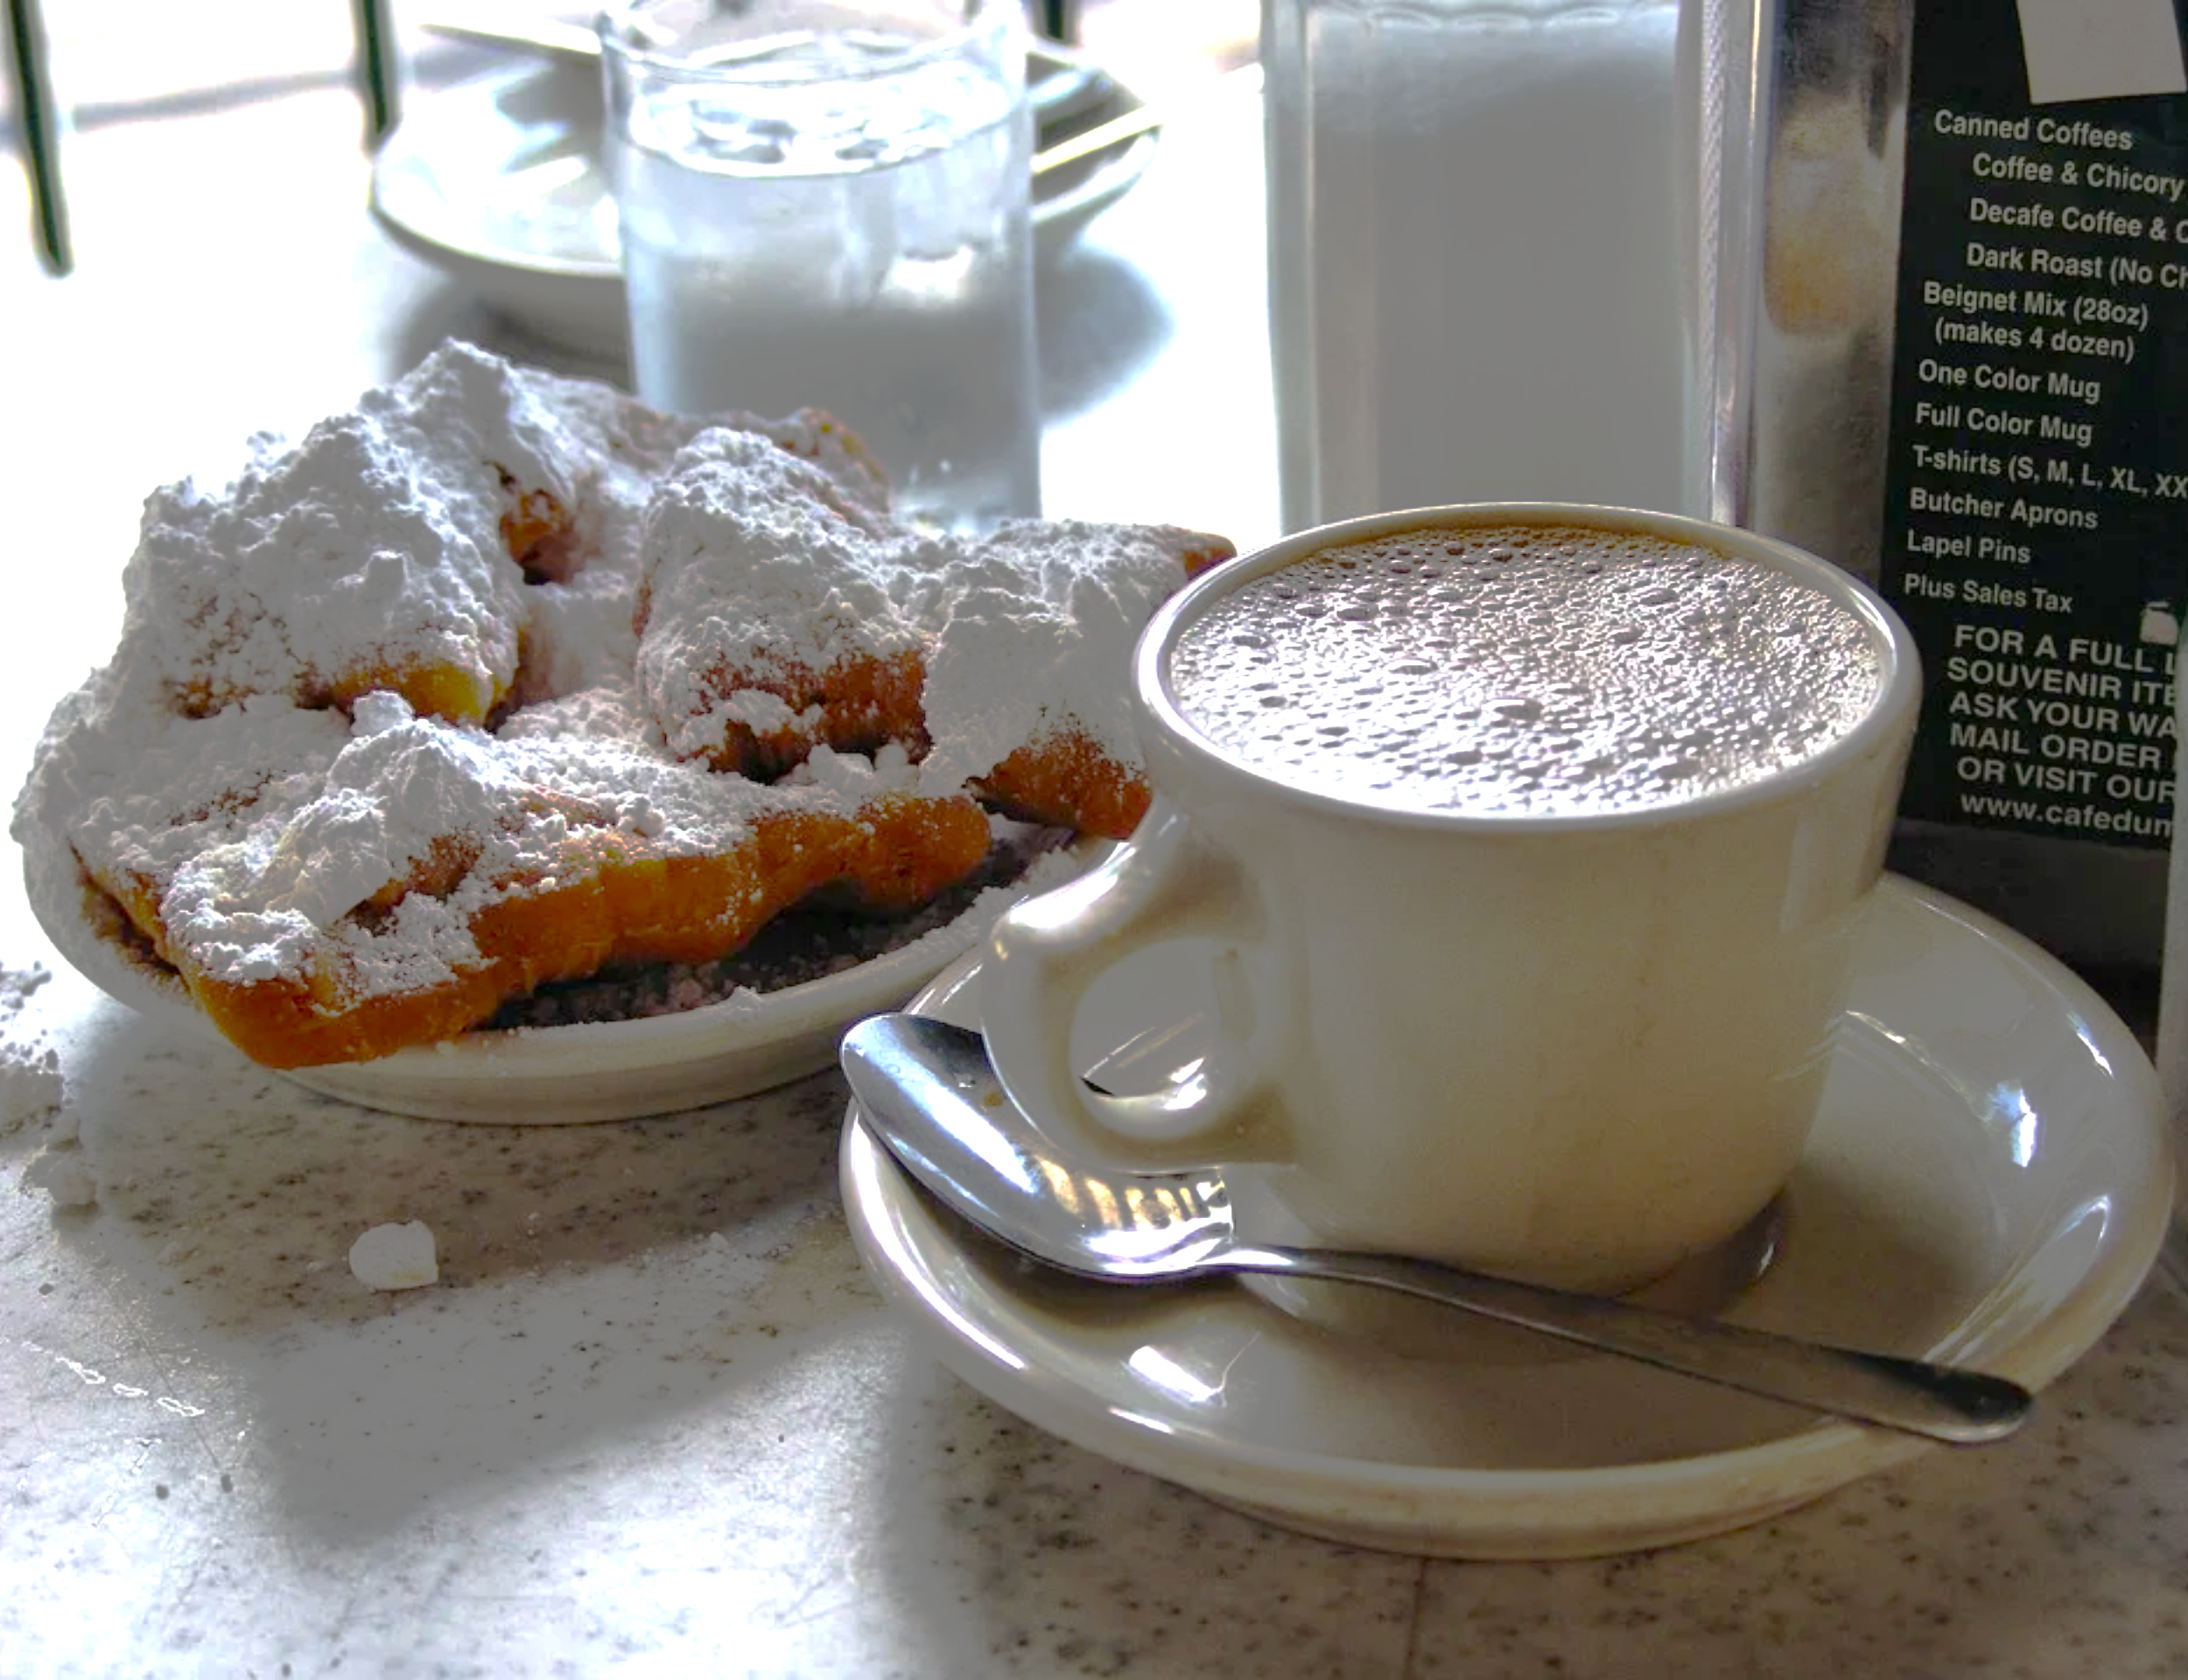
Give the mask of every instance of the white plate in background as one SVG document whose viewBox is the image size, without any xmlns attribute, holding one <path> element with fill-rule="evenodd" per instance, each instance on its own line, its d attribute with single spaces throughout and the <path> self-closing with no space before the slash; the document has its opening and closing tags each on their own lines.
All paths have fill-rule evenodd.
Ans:
<svg viewBox="0 0 2188 1680">
<path fill-rule="evenodd" d="M 410 102 L 373 161 L 369 204 L 375 216 L 399 244 L 469 284 L 489 305 L 559 343 L 594 354 L 621 357 L 626 336 L 615 211 L 598 159 L 603 122 L 600 72 L 596 64 L 530 59 Z M 1053 258 L 1100 211 L 1132 188 L 1151 162 L 1158 136 L 1152 130 L 1117 153 L 1056 169 L 1034 178 L 1033 218 L 1037 256 Z M 1083 129 L 1141 108 L 1140 97 L 1112 80 L 1100 98 L 1073 111 L 1071 129 Z M 1061 60 L 1061 49 L 1034 48 Z"/>
</svg>

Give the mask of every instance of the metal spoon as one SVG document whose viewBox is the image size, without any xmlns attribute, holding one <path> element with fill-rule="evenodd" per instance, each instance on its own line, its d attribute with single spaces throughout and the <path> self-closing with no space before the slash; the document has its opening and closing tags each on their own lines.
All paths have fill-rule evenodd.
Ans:
<svg viewBox="0 0 2188 1680">
<path fill-rule="evenodd" d="M 1379 1254 L 1306 1250 L 1245 1242 L 1237 1231 L 1224 1182 L 1217 1172 L 1108 1178 L 1058 1159 L 999 1085 L 979 1034 L 933 1018 L 894 1013 L 861 1021 L 843 1040 L 840 1062 L 874 1134 L 919 1183 L 959 1214 L 1032 1259 L 1085 1278 L 1141 1284 L 1231 1272 L 1339 1280 L 1389 1289 L 1715 1383 L 1958 1445 L 1997 1440 L 2016 1430 L 2033 1405 L 2027 1390 L 1999 1377 L 1921 1361 L 1811 1343 L 1775 1334 L 1466 1271 L 1424 1260 Z"/>
</svg>

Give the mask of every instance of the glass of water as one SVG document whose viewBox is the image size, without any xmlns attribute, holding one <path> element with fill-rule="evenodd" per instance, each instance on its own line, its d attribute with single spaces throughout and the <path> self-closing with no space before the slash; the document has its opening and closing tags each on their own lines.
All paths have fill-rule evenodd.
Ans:
<svg viewBox="0 0 2188 1680">
<path fill-rule="evenodd" d="M 1039 425 L 1030 219 L 1031 116 L 1026 94 L 1026 26 L 1020 0 L 625 0 L 600 18 L 607 110 L 607 164 L 619 212 L 635 392 L 653 405 L 693 416 L 735 409 L 774 416 L 806 405 L 827 410 L 864 439 L 894 482 L 900 514 L 918 525 L 973 533 L 1039 510 Z"/>
</svg>

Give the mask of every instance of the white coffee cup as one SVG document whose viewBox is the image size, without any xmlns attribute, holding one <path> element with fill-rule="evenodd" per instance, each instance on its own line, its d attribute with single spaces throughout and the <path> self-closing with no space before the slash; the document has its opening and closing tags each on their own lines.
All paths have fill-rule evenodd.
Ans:
<svg viewBox="0 0 2188 1680">
<path fill-rule="evenodd" d="M 1580 1289 L 1623 1291 L 1733 1236 L 1783 1187 L 1804 1152 L 1847 990 L 1854 935 L 1879 875 L 1920 698 L 1918 656 L 1904 625 L 1865 584 L 1811 556 L 1748 533 L 1668 515 L 1551 504 L 1504 504 L 1385 514 L 1301 533 L 1208 573 L 1168 603 L 1141 637 L 1132 697 L 1156 799 L 1133 838 L 1090 875 L 1014 907 L 994 933 L 979 990 L 985 1036 L 1006 1091 L 1060 1146 L 1116 1170 L 1273 1162 L 1269 1186 L 1322 1242 L 1410 1252 Z M 1792 712 L 1827 691 L 1840 707 L 1782 762 L 1703 776 L 1684 750 L 1651 773 L 1667 792 L 1601 809 L 1555 794 L 1538 808 L 1438 803 L 1322 775 L 1312 755 L 1239 746 L 1246 696 L 1178 683 L 1181 643 L 1202 669 L 1239 591 L 1280 572 L 1262 594 L 1311 578 L 1299 562 L 1364 540 L 1405 537 L 1421 553 L 1420 589 L 1505 590 L 1494 545 L 1516 528 L 1527 564 L 1555 568 L 1563 548 L 1687 546 L 1650 580 L 1622 571 L 1604 620 L 1622 642 L 1629 618 L 1718 641 L 1659 663 L 1700 674 L 1706 696 L 1753 671 L 1792 689 Z M 1069 1059 L 1071 1026 L 1089 987 L 1136 951 L 1186 938 L 1209 955 L 1212 1047 L 1194 1076 L 1156 1096 L 1115 1097 L 1090 1089 Z M 1743 592 L 1780 590 L 1845 653 L 1846 681 L 1807 675 L 1791 636 L 1775 641 L 1687 576 Z M 1341 611 L 1278 624 L 1284 657 L 1313 661 L 1352 631 Z M 1563 652 L 1535 658 L 1573 695 L 1574 672 L 1608 691 L 1628 681 Z M 1485 666 L 1480 651 L 1413 682 L 1455 696 Z M 1402 634 L 1424 599 L 1397 576 L 1378 583 Z M 1500 699 L 1497 728 L 1534 703 Z M 1394 726 L 1414 730 L 1425 709 L 1413 703 Z M 1560 737 L 1549 759 L 1588 752 Z"/>
</svg>

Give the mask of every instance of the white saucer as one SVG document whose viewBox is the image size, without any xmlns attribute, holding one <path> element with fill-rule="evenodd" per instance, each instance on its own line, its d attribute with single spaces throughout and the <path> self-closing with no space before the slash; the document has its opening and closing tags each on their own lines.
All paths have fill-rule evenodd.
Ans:
<svg viewBox="0 0 2188 1680">
<path fill-rule="evenodd" d="M 281 1070 L 305 1088 L 383 1111 L 429 1119 L 529 1125 L 578 1124 L 633 1118 L 723 1102 L 808 1075 L 832 1065 L 842 1032 L 864 1016 L 898 1006 L 984 938 L 995 918 L 1020 891 L 1058 884 L 1105 853 L 1110 842 L 1083 841 L 1040 858 L 1016 890 L 991 889 L 958 918 L 894 952 L 807 983 L 670 1014 L 634 1019 L 473 1032 L 440 1045 L 403 1050 L 371 1061 Z M 32 823 L 24 836 L 25 885 L 33 914 L 63 959 L 109 996 L 151 1018 L 176 1021 L 212 1039 L 219 1036 L 173 971 L 137 960 L 96 929 L 95 918 L 120 914 L 88 888 L 66 842 Z"/>
<path fill-rule="evenodd" d="M 1410 1357 L 1295 1320 L 1242 1287 L 1139 1292 L 1037 1273 L 935 1208 L 870 1138 L 853 1103 L 840 1166 L 848 1219 L 867 1267 L 952 1370 L 999 1404 L 1069 1441 L 1278 1523 L 1350 1544 L 1462 1558 L 1542 1558 L 1604 1554 L 1680 1542 L 1760 1521 L 1925 1450 L 1924 1443 L 1731 1394 L 1603 1356 L 1515 1346 L 1516 1333 L 1453 1322 L 1448 1357 Z M 2175 1182 L 2160 1094 L 2149 1059 L 2108 1006 L 2052 958 L 1986 917 L 1918 886 L 1888 878 L 1865 933 L 1850 1004 L 1811 1150 L 1785 1197 L 1783 1254 L 1727 1316 L 1820 1339 L 1959 1361 L 2039 1387 L 2066 1368 L 2124 1309 L 2161 1248 Z M 1175 961 L 1150 964 L 1090 1007 L 1084 1043 L 1124 1045 L 1165 1019 L 1189 1022 L 1165 1048 L 1170 1061 L 1189 1056 L 1196 990 Z M 977 1026 L 978 963 L 969 957 L 942 975 L 913 1007 Z"/>
<path fill-rule="evenodd" d="M 373 161 L 369 206 L 389 234 L 412 253 L 467 282 L 487 303 L 563 345 L 620 359 L 625 341 L 624 309 L 615 211 L 598 161 L 602 124 L 600 74 L 595 63 L 529 60 L 412 101 Z M 1090 219 L 1133 186 L 1151 162 L 1158 139 L 1152 130 L 1117 154 L 1058 168 L 1035 177 L 1033 219 L 1037 255 L 1050 258 L 1077 236 Z M 1140 108 L 1140 97 L 1112 81 L 1101 100 L 1074 111 L 1074 128 L 1092 126 Z M 1061 61 L 1062 49 L 1036 48 Z"/>
</svg>

